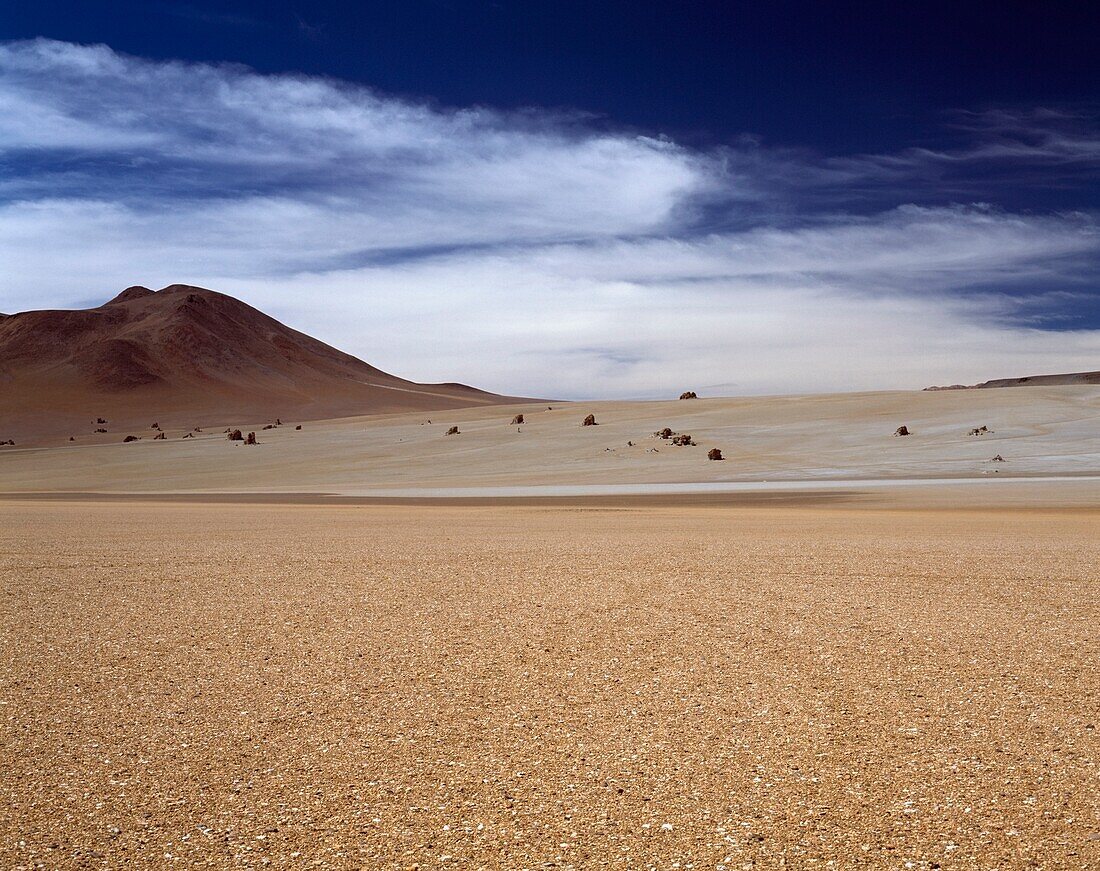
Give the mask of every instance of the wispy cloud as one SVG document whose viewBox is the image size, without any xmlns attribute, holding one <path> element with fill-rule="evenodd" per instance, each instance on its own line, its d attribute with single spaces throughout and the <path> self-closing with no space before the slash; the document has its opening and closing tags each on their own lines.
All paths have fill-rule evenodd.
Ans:
<svg viewBox="0 0 1100 871">
<path fill-rule="evenodd" d="M 238 66 L 153 62 L 120 55 L 107 48 L 40 41 L 0 45 L 0 310 L 84 303 L 132 283 L 187 281 L 230 291 L 382 367 L 419 379 L 458 378 L 500 390 L 559 395 L 655 395 L 698 384 L 734 384 L 747 391 L 908 386 L 1044 370 L 1096 366 L 1100 344 L 1096 323 L 1071 315 L 1095 296 L 1100 234 L 1090 211 L 1013 212 L 995 205 L 1005 166 L 1058 178 L 1092 171 L 1098 141 L 1089 115 L 1052 111 L 961 113 L 952 120 L 964 138 L 954 150 L 826 158 L 746 141 L 706 152 L 577 116 L 533 110 L 506 113 L 476 106 L 457 112 L 390 97 L 344 82 L 297 76 L 263 76 Z"/>
</svg>

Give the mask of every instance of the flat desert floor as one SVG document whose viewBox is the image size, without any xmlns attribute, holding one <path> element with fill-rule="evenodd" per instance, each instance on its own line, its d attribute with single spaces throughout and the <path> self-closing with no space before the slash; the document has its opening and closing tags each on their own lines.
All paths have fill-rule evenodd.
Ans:
<svg viewBox="0 0 1100 871">
<path fill-rule="evenodd" d="M 269 422 L 241 420 L 195 421 L 203 430 L 186 439 L 180 430 L 167 430 L 165 440 L 153 440 L 154 430 L 108 426 L 107 434 L 77 433 L 73 441 L 0 447 L 0 492 L 201 493 L 323 493 L 364 496 L 539 494 L 587 487 L 589 493 L 625 488 L 650 493 L 682 485 L 770 487 L 803 483 L 818 486 L 847 482 L 959 479 L 967 481 L 1078 477 L 1091 483 L 1089 504 L 1100 505 L 1100 388 L 1097 386 L 702 399 L 664 402 L 603 402 L 475 408 L 445 412 L 397 414 L 302 423 L 285 419 L 285 426 L 264 430 Z M 652 435 L 665 427 L 692 436 L 695 446 L 679 447 Z M 226 439 L 226 426 L 256 432 L 260 444 L 251 447 Z M 707 461 L 709 448 L 720 448 L 724 461 Z M 903 424 L 913 433 L 905 438 L 893 434 Z M 520 427 L 509 424 L 517 412 L 526 419 Z M 590 412 L 599 425 L 580 425 Z M 985 426 L 989 431 L 974 437 L 968 431 Z M 452 425 L 460 428 L 458 435 L 444 435 Z M 123 444 L 126 434 L 142 440 Z"/>
<path fill-rule="evenodd" d="M 2 867 L 673 868 L 1095 869 L 1100 866 L 1100 674 L 1095 653 L 1100 615 L 1100 515 L 1094 510 L 917 510 L 791 499 L 785 505 L 660 507 L 335 505 L 141 501 L 0 501 L 0 858 Z M 260 447 L 225 449 L 235 462 L 270 462 Z M 904 423 L 887 415 L 875 432 Z"/>
</svg>

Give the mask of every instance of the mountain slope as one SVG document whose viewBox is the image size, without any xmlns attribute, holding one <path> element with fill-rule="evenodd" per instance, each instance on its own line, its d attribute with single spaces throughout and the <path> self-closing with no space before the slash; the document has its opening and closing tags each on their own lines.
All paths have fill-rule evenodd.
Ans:
<svg viewBox="0 0 1100 871">
<path fill-rule="evenodd" d="M 965 385 L 935 386 L 924 389 L 930 391 L 972 389 L 981 389 L 1026 386 L 1060 386 L 1083 385 L 1100 385 L 1100 371 L 1029 376 L 1014 378 L 996 379 L 972 385 Z"/>
<path fill-rule="evenodd" d="M 133 286 L 98 308 L 70 311 L 32 311 L 0 317 L 0 429 L 3 438 L 86 433 L 97 418 L 107 419 L 111 433 L 122 427 L 149 426 L 151 421 L 187 426 L 256 422 L 278 417 L 298 420 L 497 404 L 515 400 L 457 384 L 419 384 L 393 376 L 279 322 L 235 298 L 210 290 L 184 285 L 172 285 L 159 291 Z"/>
</svg>

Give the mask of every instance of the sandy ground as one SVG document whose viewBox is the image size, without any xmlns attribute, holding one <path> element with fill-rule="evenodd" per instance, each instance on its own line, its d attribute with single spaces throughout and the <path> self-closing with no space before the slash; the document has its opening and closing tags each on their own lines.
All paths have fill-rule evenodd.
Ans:
<svg viewBox="0 0 1100 871">
<path fill-rule="evenodd" d="M 1084 869 L 1100 867 L 1100 780 L 1097 769 L 1100 681 L 1095 654 L 1100 613 L 1100 539 L 1096 512 L 879 511 L 841 505 L 734 508 L 585 508 L 22 502 L 0 502 L 0 863 L 3 867 L 684 868 Z"/>
<path fill-rule="evenodd" d="M 672 484 L 804 482 L 816 486 L 847 481 L 959 478 L 975 480 L 1032 477 L 1088 477 L 1088 486 L 1057 488 L 1100 505 L 1100 386 L 933 392 L 906 392 L 714 399 L 662 402 L 616 402 L 483 408 L 320 421 L 263 430 L 264 421 L 223 421 L 188 439 L 173 429 L 166 440 L 152 441 L 153 431 L 137 431 L 143 440 L 123 445 L 120 431 L 47 447 L 0 447 L 0 493 L 37 491 L 163 493 L 335 493 L 347 495 L 428 495 L 479 487 L 481 496 L 499 487 L 537 494 L 536 488 L 631 486 L 655 491 Z M 677 447 L 652 435 L 664 426 L 692 435 L 698 446 Z M 229 426 L 256 431 L 261 444 L 249 447 L 227 441 L 222 431 Z M 727 459 L 718 463 L 707 460 L 708 448 L 719 447 Z M 583 416 L 594 412 L 599 426 L 581 427 Z M 969 437 L 968 429 L 987 425 L 991 433 Z M 904 423 L 913 435 L 895 438 L 894 431 Z M 509 425 L 519 411 L 527 418 L 523 426 Z M 444 435 L 452 424 L 461 428 L 459 435 Z"/>
</svg>

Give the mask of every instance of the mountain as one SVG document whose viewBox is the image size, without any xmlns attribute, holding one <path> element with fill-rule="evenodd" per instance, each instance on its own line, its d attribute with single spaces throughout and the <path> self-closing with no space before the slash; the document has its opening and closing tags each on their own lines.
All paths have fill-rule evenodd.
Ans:
<svg viewBox="0 0 1100 871">
<path fill-rule="evenodd" d="M 992 380 L 973 385 L 965 385 L 959 384 L 947 386 L 933 386 L 924 389 L 928 391 L 976 389 L 1028 386 L 1096 385 L 1100 385 L 1100 370 L 1087 372 L 1029 376 L 1014 378 Z"/>
<path fill-rule="evenodd" d="M 151 422 L 184 427 L 256 423 L 280 417 L 288 421 L 499 404 L 518 401 L 456 383 L 421 384 L 398 378 L 283 324 L 231 296 L 189 285 L 171 285 L 156 292 L 141 286 L 130 287 L 102 306 L 84 310 L 29 311 L 0 317 L 0 438 L 90 434 L 98 417 L 108 421 L 111 434 L 136 425 L 147 431 Z"/>
</svg>

